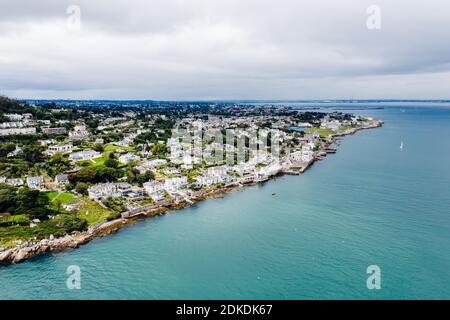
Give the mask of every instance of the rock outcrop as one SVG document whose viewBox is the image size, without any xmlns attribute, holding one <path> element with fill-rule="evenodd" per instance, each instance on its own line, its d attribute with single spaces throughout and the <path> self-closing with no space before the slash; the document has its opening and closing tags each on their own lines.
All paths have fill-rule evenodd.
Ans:
<svg viewBox="0 0 450 320">
<path fill-rule="evenodd" d="M 44 253 L 48 251 L 60 251 L 69 248 L 76 248 L 81 245 L 85 244 L 96 237 L 101 237 L 117 231 L 123 224 L 128 222 L 121 219 L 111 221 L 102 223 L 92 227 L 88 231 L 65 236 L 58 238 L 51 236 L 47 239 L 43 239 L 37 242 L 31 242 L 31 241 L 18 245 L 17 247 L 0 251 L 0 264 L 20 263 L 33 256 Z"/>
</svg>

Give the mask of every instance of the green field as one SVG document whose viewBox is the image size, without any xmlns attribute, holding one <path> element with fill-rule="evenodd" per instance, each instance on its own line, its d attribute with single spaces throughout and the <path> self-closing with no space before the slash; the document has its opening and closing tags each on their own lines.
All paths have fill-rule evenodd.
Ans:
<svg viewBox="0 0 450 320">
<path fill-rule="evenodd" d="M 115 152 L 120 149 L 129 152 L 135 150 L 131 147 L 125 147 L 112 144 L 109 144 L 105 146 L 104 149 L 105 152 Z"/>
<path fill-rule="evenodd" d="M 93 200 L 87 197 L 83 197 L 79 198 L 81 202 L 78 212 L 78 218 L 87 220 L 88 225 L 92 225 L 98 222 L 103 221 L 113 212 L 112 210 L 103 208 L 103 207 Z"/>
<path fill-rule="evenodd" d="M 315 128 L 309 128 L 304 132 L 308 134 L 317 133 L 315 132 L 319 133 L 322 138 L 325 138 L 335 133 L 334 132 L 334 131 L 330 129 L 324 129 L 313 127 Z"/>
<path fill-rule="evenodd" d="M 66 203 L 71 202 L 77 199 L 77 198 L 78 197 L 73 194 L 68 192 L 64 192 L 60 193 L 56 191 L 52 191 L 54 192 L 48 192 L 47 195 L 50 201 L 52 202 L 58 200 L 61 202 L 59 203 Z"/>
</svg>

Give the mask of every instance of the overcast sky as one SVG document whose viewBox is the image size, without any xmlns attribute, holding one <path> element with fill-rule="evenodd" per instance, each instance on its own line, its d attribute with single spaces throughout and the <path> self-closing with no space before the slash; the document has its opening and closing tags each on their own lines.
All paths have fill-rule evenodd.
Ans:
<svg viewBox="0 0 450 320">
<path fill-rule="evenodd" d="M 69 0 L 0 0 L 0 93 L 19 98 L 120 99 L 279 99 L 397 98 L 438 99 L 450 98 L 450 0 L 373 0 L 270 0 Z M 381 10 L 381 29 L 368 29 L 367 20 L 373 22 L 376 16 L 367 13 L 367 7 L 376 4 Z M 80 7 L 80 29 L 76 12 L 68 9 L 71 4 Z"/>
</svg>

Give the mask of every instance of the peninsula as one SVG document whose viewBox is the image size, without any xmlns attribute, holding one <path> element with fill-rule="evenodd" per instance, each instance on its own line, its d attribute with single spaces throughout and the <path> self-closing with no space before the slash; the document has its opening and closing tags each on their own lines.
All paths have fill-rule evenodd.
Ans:
<svg viewBox="0 0 450 320">
<path fill-rule="evenodd" d="M 185 207 L 202 200 L 252 184 L 265 182 L 278 175 L 284 174 L 299 175 L 315 162 L 336 151 L 336 143 L 339 137 L 352 134 L 360 130 L 383 126 L 382 120 L 333 111 L 324 112 L 297 110 L 281 104 L 259 104 L 199 102 L 111 101 L 19 101 L 0 96 L 0 264 L 18 263 L 38 254 L 80 246 L 95 238 L 109 234 L 142 217 L 149 217 Z"/>
</svg>

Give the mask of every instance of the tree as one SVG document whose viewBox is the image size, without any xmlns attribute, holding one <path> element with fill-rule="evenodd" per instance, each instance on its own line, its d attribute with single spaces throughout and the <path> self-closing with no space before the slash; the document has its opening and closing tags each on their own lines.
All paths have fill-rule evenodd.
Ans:
<svg viewBox="0 0 450 320">
<path fill-rule="evenodd" d="M 154 180 L 155 179 L 155 175 L 154 172 L 150 171 L 147 171 L 143 174 L 141 174 L 137 175 L 136 180 L 139 184 L 144 184 L 142 183 L 146 182 L 150 180 Z"/>
<path fill-rule="evenodd" d="M 5 212 L 9 211 L 15 206 L 16 200 L 16 188 L 13 187 L 5 184 L 0 184 L 0 212 Z"/>
<path fill-rule="evenodd" d="M 119 171 L 114 168 L 109 167 L 105 166 L 100 166 L 96 167 L 96 180 L 99 181 L 116 181 L 119 176 Z"/>
<path fill-rule="evenodd" d="M 82 182 L 78 182 L 75 187 L 75 191 L 83 195 L 87 195 L 88 194 L 88 190 L 89 186 L 87 183 Z"/>
<path fill-rule="evenodd" d="M 96 176 L 96 172 L 94 168 L 90 167 L 85 167 L 76 173 L 68 177 L 73 182 L 91 182 L 95 181 Z"/>
<path fill-rule="evenodd" d="M 119 163 L 116 159 L 112 158 L 107 158 L 109 159 L 106 159 L 104 163 L 106 167 L 113 168 L 117 168 L 119 164 Z"/>
<path fill-rule="evenodd" d="M 23 158 L 27 161 L 33 164 L 41 162 L 44 160 L 44 156 L 42 152 L 40 147 L 35 145 L 28 145 L 23 148 Z"/>
<path fill-rule="evenodd" d="M 50 213 L 48 206 L 50 202 L 46 194 L 41 192 L 37 190 L 33 190 L 28 188 L 23 188 L 18 191 L 16 198 L 16 202 L 14 210 L 14 214 L 29 214 L 31 217 L 44 218 Z"/>
<path fill-rule="evenodd" d="M 9 153 L 15 150 L 16 147 L 14 143 L 5 143 L 0 145 L 0 157 L 6 157 L 8 154 Z"/>
<path fill-rule="evenodd" d="M 104 146 L 102 145 L 103 144 L 97 143 L 93 145 L 92 149 L 98 152 L 103 152 L 104 150 Z"/>
</svg>

